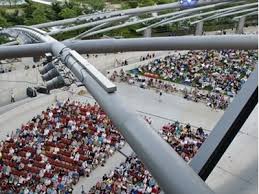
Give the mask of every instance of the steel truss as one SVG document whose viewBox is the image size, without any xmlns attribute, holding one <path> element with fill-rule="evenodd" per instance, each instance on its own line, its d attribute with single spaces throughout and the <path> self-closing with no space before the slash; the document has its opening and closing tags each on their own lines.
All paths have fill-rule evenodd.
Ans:
<svg viewBox="0 0 259 194">
<path fill-rule="evenodd" d="M 12 30 L 29 33 L 31 37 L 35 37 L 46 43 L 30 45 L 24 45 L 18 48 L 10 46 L 6 47 L 0 47 L 0 58 L 7 58 L 13 56 L 28 56 L 32 49 L 37 50 L 32 55 L 41 55 L 45 52 L 52 52 L 54 56 L 59 57 L 66 66 L 85 86 L 95 99 L 109 116 L 115 125 L 120 131 L 130 145 L 160 185 L 165 193 L 170 194 L 188 193 L 203 194 L 208 194 L 214 192 L 203 182 L 215 166 L 257 103 L 258 99 L 257 94 L 257 68 L 252 74 L 233 102 L 226 111 L 222 118 L 203 145 L 200 150 L 191 163 L 192 168 L 154 131 L 150 127 L 148 124 L 138 117 L 136 112 L 122 102 L 119 95 L 116 91 L 112 93 L 106 92 L 89 71 L 87 71 L 89 62 L 72 50 L 76 48 L 81 52 L 93 50 L 109 51 L 128 50 L 154 50 L 158 50 L 205 49 L 219 49 L 232 48 L 257 49 L 257 36 L 238 36 L 182 37 L 150 39 L 116 40 L 106 40 L 81 42 L 69 41 L 61 43 L 57 41 L 45 34 L 39 32 L 34 29 L 20 27 Z M 84 49 L 86 42 L 89 50 Z M 4 51 L 7 47 L 9 51 Z M 104 46 L 104 49 L 99 48 Z"/>
</svg>

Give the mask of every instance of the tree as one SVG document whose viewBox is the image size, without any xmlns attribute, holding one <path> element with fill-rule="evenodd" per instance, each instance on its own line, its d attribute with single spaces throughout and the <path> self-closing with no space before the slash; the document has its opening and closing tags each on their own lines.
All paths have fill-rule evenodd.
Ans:
<svg viewBox="0 0 259 194">
<path fill-rule="evenodd" d="M 60 19 L 60 15 L 58 14 L 62 11 L 62 7 L 60 2 L 54 2 L 51 4 L 51 8 L 53 12 L 52 11 L 53 16 L 53 20 Z"/>
<path fill-rule="evenodd" d="M 62 10 L 59 14 L 60 17 L 64 19 L 66 18 L 70 18 L 75 17 L 77 16 L 77 12 L 73 9 L 67 8 L 66 8 L 62 9 Z"/>
<path fill-rule="evenodd" d="M 21 2 L 21 0 L 1 0 L 2 3 L 9 4 L 10 7 L 14 5 L 15 7 L 18 2 Z"/>
<path fill-rule="evenodd" d="M 7 27 L 8 24 L 6 19 L 0 15 L 0 27 Z"/>
<path fill-rule="evenodd" d="M 26 23 L 28 25 L 32 25 L 42 23 L 44 23 L 48 21 L 45 10 L 43 7 L 40 6 L 35 9 L 37 10 L 34 10 L 32 14 L 32 18 L 27 20 Z"/>
<path fill-rule="evenodd" d="M 87 4 L 91 7 L 92 10 L 103 10 L 105 6 L 105 1 L 103 0 L 87 0 Z"/>
<path fill-rule="evenodd" d="M 155 4 L 156 3 L 152 0 L 140 0 L 139 2 L 139 6 L 150 6 Z"/>
</svg>

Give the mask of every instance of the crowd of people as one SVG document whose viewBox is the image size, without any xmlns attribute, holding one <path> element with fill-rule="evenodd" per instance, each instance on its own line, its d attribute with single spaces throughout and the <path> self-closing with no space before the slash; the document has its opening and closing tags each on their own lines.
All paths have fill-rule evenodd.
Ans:
<svg viewBox="0 0 259 194">
<path fill-rule="evenodd" d="M 148 60 L 154 58 L 155 58 L 156 54 L 155 56 L 155 53 L 150 54 L 149 52 L 146 56 L 142 56 L 140 57 L 140 61 L 143 61 Z"/>
<path fill-rule="evenodd" d="M 124 139 L 117 131 L 102 109 L 97 105 L 83 104 L 76 101 L 70 101 L 69 99 L 63 103 L 58 103 L 48 108 L 39 115 L 33 117 L 31 121 L 23 125 L 10 135 L 8 135 L 5 141 L 1 141 L 0 146 L 0 193 L 6 193 L 29 194 L 45 194 L 72 193 L 72 186 L 76 184 L 81 176 L 90 176 L 90 174 L 98 165 L 104 165 L 108 157 L 112 155 L 117 150 L 123 147 L 125 143 Z"/>
<path fill-rule="evenodd" d="M 218 51 L 214 50 L 206 50 L 204 51 L 190 51 L 183 54 L 179 53 L 170 55 L 163 58 L 157 59 L 147 64 L 139 66 L 137 69 L 134 69 L 129 72 L 124 72 L 122 68 L 120 72 L 115 71 L 108 77 L 113 81 L 119 81 L 126 82 L 130 84 L 137 84 L 142 88 L 153 88 L 157 90 L 157 92 L 162 91 L 166 93 L 176 93 L 181 94 L 185 99 L 197 102 L 203 102 L 213 109 L 226 109 L 230 102 L 232 97 L 234 97 L 248 78 L 251 73 L 254 69 L 258 59 L 258 53 L 253 50 L 246 51 L 242 50 L 222 50 Z M 179 87 L 178 83 L 186 86 L 185 88 Z"/>
<path fill-rule="evenodd" d="M 189 100 L 196 102 L 202 102 L 206 104 L 210 107 L 214 109 L 222 109 L 222 110 L 226 109 L 230 102 L 230 97 L 223 94 L 219 92 L 204 91 L 200 90 L 199 89 L 194 87 L 190 89 L 186 88 L 188 87 L 183 88 L 178 85 L 171 82 L 155 78 L 152 78 L 144 76 L 138 75 L 134 75 L 130 73 L 126 73 L 122 68 L 119 72 L 115 71 L 109 77 L 111 81 L 118 82 L 125 82 L 132 85 L 138 85 L 142 88 L 146 89 L 147 88 L 151 88 L 155 89 L 157 93 L 161 92 L 178 94 L 182 96 L 186 99 Z"/>
<path fill-rule="evenodd" d="M 104 175 L 102 178 L 103 179 L 90 189 L 89 194 L 104 194 L 108 193 L 121 194 L 157 194 L 161 192 L 161 190 L 159 186 L 151 175 L 149 171 L 145 168 L 143 163 L 139 160 L 135 154 L 133 154 L 125 159 L 127 160 L 122 163 L 116 168 L 109 173 Z M 175 122 L 166 124 L 158 132 L 164 140 L 168 142 L 171 147 L 188 163 L 194 156 L 208 135 L 204 131 L 201 127 L 196 129 L 192 128 L 189 124 L 185 125 L 181 124 L 177 121 Z M 144 119 L 148 122 L 147 118 Z"/>
<path fill-rule="evenodd" d="M 152 74 L 160 79 L 187 85 L 216 92 L 220 92 L 226 95 L 233 96 L 240 90 L 243 83 L 245 82 L 257 63 L 258 59 L 258 55 L 257 51 L 251 50 L 246 51 L 244 50 L 222 50 L 218 51 L 214 50 L 204 50 L 202 51 L 190 51 L 184 54 L 178 53 L 160 59 L 156 59 L 148 64 L 138 67 L 138 74 L 144 75 L 147 73 Z"/>
</svg>

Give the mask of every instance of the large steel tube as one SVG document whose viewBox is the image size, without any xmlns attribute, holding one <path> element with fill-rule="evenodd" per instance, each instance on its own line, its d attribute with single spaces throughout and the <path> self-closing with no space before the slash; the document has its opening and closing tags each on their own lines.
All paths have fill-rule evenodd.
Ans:
<svg viewBox="0 0 259 194">
<path fill-rule="evenodd" d="M 137 115 L 136 111 L 132 109 L 123 102 L 121 100 L 119 92 L 112 93 L 108 93 L 97 83 L 95 79 L 88 74 L 83 65 L 71 56 L 70 52 L 71 50 L 61 43 L 54 43 L 52 48 L 54 56 L 59 56 L 63 62 L 84 85 L 106 113 L 125 138 L 126 140 L 146 166 L 162 188 L 165 193 L 170 194 L 188 194 L 192 193 L 199 194 L 210 194 L 214 192 L 212 191 L 177 153 L 142 119 Z"/>
<path fill-rule="evenodd" d="M 32 57 L 42 56 L 46 53 L 51 52 L 51 44 L 47 43 L 39 43 L 37 44 L 18 45 L 16 46 L 0 46 L 0 60 L 4 59 L 13 58 Z"/>
<path fill-rule="evenodd" d="M 66 46 L 79 52 L 80 53 L 111 53 L 116 52 L 139 51 L 150 51 L 173 50 L 192 50 L 215 49 L 258 49 L 258 37 L 255 35 L 216 35 L 212 36 L 189 36 L 169 37 L 147 38 L 121 39 L 90 40 L 70 41 L 65 41 L 63 42 Z M 26 45 L 12 46 L 0 46 L 0 59 L 8 58 L 23 57 L 27 57 L 42 56 L 47 52 L 51 52 L 50 43 L 41 43 L 37 44 Z"/>
<path fill-rule="evenodd" d="M 81 53 L 104 53 L 126 51 L 147 51 L 170 50 L 192 50 L 215 49 L 258 49 L 258 37 L 255 35 L 218 35 L 213 36 L 187 36 L 169 37 L 147 38 L 121 39 L 92 40 L 79 41 L 75 41 L 65 42 L 66 46 L 72 49 L 76 50 Z"/>
</svg>

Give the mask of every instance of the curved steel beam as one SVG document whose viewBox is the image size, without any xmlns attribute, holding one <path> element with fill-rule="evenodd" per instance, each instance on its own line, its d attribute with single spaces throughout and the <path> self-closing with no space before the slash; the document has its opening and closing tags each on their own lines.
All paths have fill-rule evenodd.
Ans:
<svg viewBox="0 0 259 194">
<path fill-rule="evenodd" d="M 224 12 L 219 14 L 216 14 L 206 18 L 204 18 L 200 20 L 193 22 L 189 23 L 192 25 L 200 22 L 203 21 L 203 22 L 206 21 L 212 20 L 224 17 L 235 15 L 242 13 L 244 13 L 252 11 L 256 11 L 258 8 L 256 7 L 254 8 L 244 9 L 237 11 L 232 11 L 229 13 Z"/>
<path fill-rule="evenodd" d="M 255 12 L 252 12 L 242 15 L 234 17 L 233 20 L 237 20 L 243 17 L 251 16 L 256 15 L 258 15 L 258 11 L 253 11 Z"/>
<path fill-rule="evenodd" d="M 61 43 L 54 43 L 52 46 L 53 55 L 60 57 L 63 62 L 72 72 L 85 86 L 87 89 L 99 104 L 122 134 L 126 140 L 146 166 L 166 194 L 194 193 L 201 194 L 212 194 L 214 193 L 189 166 L 170 146 L 167 142 L 163 141 L 161 137 L 142 119 L 139 118 L 135 110 L 131 109 L 127 104 L 122 101 L 119 92 L 107 93 L 86 70 L 87 62 L 84 58 L 78 59 L 80 58 L 75 59 L 71 53 L 72 50 Z M 185 187 L 187 183 L 189 187 Z"/>
<path fill-rule="evenodd" d="M 74 18 L 67 19 L 51 22 L 34 25 L 33 26 L 33 27 L 40 28 L 45 28 L 55 26 L 64 25 L 74 23 L 85 22 L 87 19 L 99 17 L 112 17 L 120 15 L 131 15 L 131 16 L 135 15 L 139 15 L 145 13 L 156 12 L 164 10 L 180 8 L 181 4 L 178 2 L 174 3 L 160 5 L 157 5 L 131 9 L 102 13 L 100 14 L 84 15 Z M 200 0 L 195 6 L 199 6 L 211 4 L 222 2 L 230 2 L 234 0 Z"/>
<path fill-rule="evenodd" d="M 218 12 L 220 12 L 225 11 L 230 9 L 226 8 L 224 9 L 216 10 L 203 13 L 199 14 L 192 15 L 185 17 L 169 21 L 165 22 L 164 22 L 158 26 L 163 26 L 169 24 L 181 21 L 194 18 L 197 17 L 199 17 L 208 15 Z M 241 10 L 240 13 L 244 12 L 247 10 Z M 252 8 L 248 10 L 249 12 L 249 10 L 253 10 L 257 8 Z M 221 15 L 218 18 L 223 16 Z M 192 22 L 191 24 L 193 24 Z"/>
<path fill-rule="evenodd" d="M 148 18 L 147 18 L 140 20 L 132 22 L 126 22 L 122 24 L 114 26 L 113 26 L 103 29 L 89 33 L 83 36 L 83 37 L 87 37 L 98 34 L 105 32 L 110 31 L 117 29 L 126 27 L 151 21 L 160 19 L 174 15 L 179 15 L 180 12 L 173 12 L 175 13 L 170 13 L 161 15 Z M 193 11 L 201 10 L 206 8 L 206 9 L 210 8 L 214 8 L 214 7 L 226 4 L 226 2 L 223 2 L 219 3 L 211 5 L 201 7 L 192 9 L 185 10 L 181 13 L 183 14 L 183 12 L 186 13 L 191 13 Z"/>
<path fill-rule="evenodd" d="M 48 35 L 55 35 L 60 33 L 72 31 L 84 28 L 95 26 L 99 25 L 104 23 L 111 22 L 119 21 L 128 19 L 131 16 L 117 16 L 119 17 L 115 17 L 102 20 L 94 21 L 95 22 L 86 23 L 70 27 L 54 31 L 50 32 L 48 32 Z"/>
<path fill-rule="evenodd" d="M 217 13 L 227 11 L 233 10 L 240 9 L 253 6 L 259 4 L 257 3 L 250 3 L 252 4 L 247 4 L 243 5 L 235 6 L 227 8 L 220 9 L 207 12 L 201 13 L 202 14 L 207 15 L 207 13 L 211 14 L 213 13 Z M 178 16 L 176 16 L 172 14 L 171 16 L 175 16 L 167 19 L 166 19 L 163 21 L 158 22 L 142 28 L 136 30 L 136 32 L 144 31 L 145 29 L 149 28 L 156 27 L 168 21 L 173 20 L 177 17 Z M 190 11 L 188 8 L 187 10 L 179 11 L 178 14 L 182 14 L 187 13 Z M 194 11 L 196 11 L 202 10 L 203 7 L 207 7 L 205 6 L 201 7 L 190 9 Z M 189 19 L 188 17 L 187 19 Z"/>
<path fill-rule="evenodd" d="M 62 43 L 57 41 L 49 36 L 35 30 L 24 28 L 29 35 L 38 37 L 40 39 L 50 43 L 53 55 L 60 58 L 62 62 L 84 85 L 106 113 L 123 136 L 154 177 L 165 193 L 170 194 L 189 193 L 210 194 L 214 193 L 208 186 L 176 152 L 172 149 L 170 145 L 161 138 L 144 120 L 139 118 L 137 112 L 129 107 L 121 100 L 120 93 L 114 90 L 111 93 L 103 88 L 104 85 L 114 85 L 85 59 L 76 52 L 67 47 Z M 15 29 L 22 31 L 24 29 L 18 28 Z M 189 187 L 185 187 L 187 183 Z M 153 156 L 155 152 L 156 157 Z"/>
</svg>

